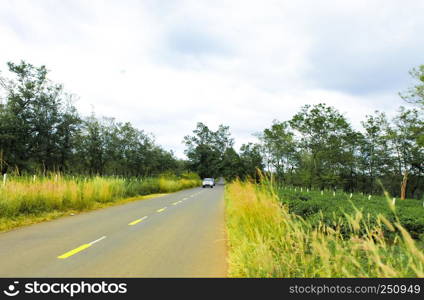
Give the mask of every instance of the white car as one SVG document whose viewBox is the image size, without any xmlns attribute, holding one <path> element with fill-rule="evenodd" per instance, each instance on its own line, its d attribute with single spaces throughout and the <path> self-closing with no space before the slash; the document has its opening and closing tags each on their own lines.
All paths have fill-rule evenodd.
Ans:
<svg viewBox="0 0 424 300">
<path fill-rule="evenodd" d="M 214 185 L 214 180 L 211 178 L 204 178 L 203 181 L 202 186 L 203 188 L 208 187 L 213 188 L 215 184 Z"/>
</svg>

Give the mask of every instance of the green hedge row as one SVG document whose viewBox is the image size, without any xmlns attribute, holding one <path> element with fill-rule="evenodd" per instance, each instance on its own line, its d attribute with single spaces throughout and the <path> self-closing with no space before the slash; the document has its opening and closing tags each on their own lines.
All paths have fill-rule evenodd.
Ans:
<svg viewBox="0 0 424 300">
<path fill-rule="evenodd" d="M 288 206 L 290 212 L 298 215 L 317 225 L 322 222 L 330 226 L 338 226 L 343 234 L 347 234 L 351 231 L 347 224 L 346 214 L 352 216 L 358 211 L 362 212 L 364 221 L 371 226 L 377 223 L 377 217 L 379 214 L 384 215 L 387 219 L 393 223 L 397 220 L 407 229 L 413 238 L 424 240 L 424 211 L 423 200 L 411 199 L 402 200 L 398 199 L 395 200 L 394 211 L 389 207 L 392 200 L 382 196 L 373 196 L 369 200 L 368 195 L 354 194 L 351 198 L 350 195 L 339 191 L 334 197 L 333 192 L 324 192 L 322 195 L 320 191 L 306 191 L 306 188 L 301 192 L 297 189 L 279 187 L 277 191 L 280 201 Z M 365 226 L 361 226 L 361 233 L 365 234 L 366 229 Z M 390 236 L 390 232 L 386 226 L 386 234 Z"/>
</svg>

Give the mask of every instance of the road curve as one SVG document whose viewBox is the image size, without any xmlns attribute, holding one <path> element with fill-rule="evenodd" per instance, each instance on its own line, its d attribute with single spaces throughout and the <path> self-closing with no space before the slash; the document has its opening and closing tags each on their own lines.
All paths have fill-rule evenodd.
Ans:
<svg viewBox="0 0 424 300">
<path fill-rule="evenodd" d="M 186 190 L 156 198 L 133 202 L 51 221 L 17 229 L 12 231 L 0 234 L 0 277 L 175 277 L 225 277 L 227 273 L 226 254 L 226 241 L 224 219 L 223 185 L 218 185 L 214 188 L 197 188 Z"/>
</svg>

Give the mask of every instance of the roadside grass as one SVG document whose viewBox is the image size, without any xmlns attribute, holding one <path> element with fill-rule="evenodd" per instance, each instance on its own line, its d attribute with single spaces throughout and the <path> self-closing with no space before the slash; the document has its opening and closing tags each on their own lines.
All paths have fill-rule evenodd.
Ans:
<svg viewBox="0 0 424 300">
<path fill-rule="evenodd" d="M 410 235 L 398 221 L 392 222 L 379 213 L 376 223 L 372 223 L 358 210 L 346 217 L 348 232 L 341 232 L 338 219 L 334 219 L 331 226 L 320 220 L 309 221 L 289 211 L 287 204 L 282 203 L 272 187 L 268 185 L 255 185 L 251 183 L 236 181 L 226 186 L 226 219 L 229 249 L 229 277 L 399 277 L 424 277 L 424 255 Z M 385 235 L 386 227 L 393 233 L 389 240 Z"/>
<path fill-rule="evenodd" d="M 41 222 L 58 218 L 65 215 L 75 214 L 115 205 L 123 204 L 128 202 L 156 197 L 169 193 L 198 186 L 201 182 L 197 179 L 175 178 L 164 178 L 129 179 L 110 177 L 94 177 L 90 178 L 62 176 L 54 174 L 47 177 L 40 178 L 28 177 L 13 177 L 7 181 L 5 185 L 0 185 L 0 232 L 9 230 L 17 227 Z"/>
</svg>

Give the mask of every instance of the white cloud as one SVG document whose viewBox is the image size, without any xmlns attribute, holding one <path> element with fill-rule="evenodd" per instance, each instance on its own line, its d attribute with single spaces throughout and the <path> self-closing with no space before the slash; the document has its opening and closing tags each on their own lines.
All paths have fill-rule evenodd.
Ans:
<svg viewBox="0 0 424 300">
<path fill-rule="evenodd" d="M 154 133 L 159 143 L 181 156 L 183 152 L 182 138 L 193 130 L 197 121 L 204 122 L 214 128 L 223 123 L 230 126 L 238 144 L 254 139 L 251 134 L 262 130 L 275 119 L 284 120 L 290 118 L 303 104 L 325 102 L 339 108 L 358 128 L 362 117 L 378 109 L 392 114 L 402 102 L 395 92 L 406 88 L 410 82 L 407 70 L 423 63 L 424 43 L 420 36 L 424 30 L 424 20 L 421 15 L 424 5 L 421 1 L 295 1 L 62 1 L 0 1 L 0 33 L 2 46 L 0 50 L 0 69 L 5 70 L 5 62 L 24 60 L 36 65 L 45 64 L 51 71 L 51 78 L 64 84 L 67 90 L 80 96 L 77 107 L 86 115 L 94 108 L 97 114 L 115 117 L 120 121 L 130 121 L 141 129 Z"/>
</svg>

